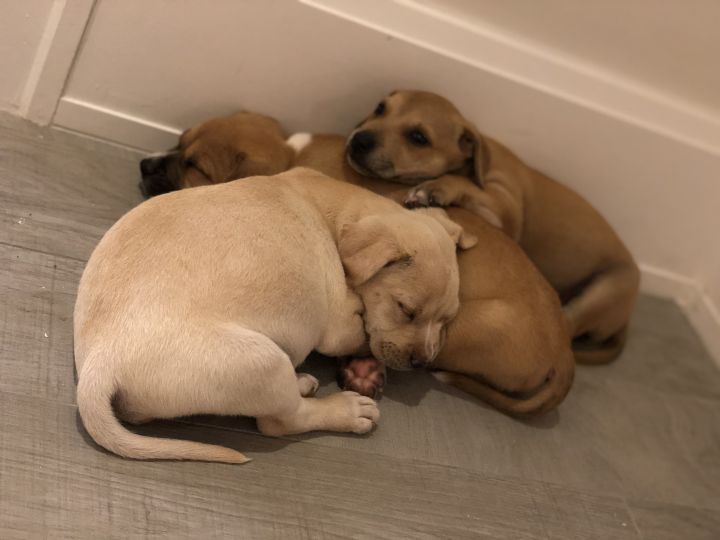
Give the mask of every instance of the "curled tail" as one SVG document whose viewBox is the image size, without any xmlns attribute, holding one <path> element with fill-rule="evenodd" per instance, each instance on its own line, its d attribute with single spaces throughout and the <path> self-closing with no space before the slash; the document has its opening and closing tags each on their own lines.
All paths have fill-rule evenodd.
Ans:
<svg viewBox="0 0 720 540">
<path fill-rule="evenodd" d="M 505 413 L 515 416 L 532 416 L 541 414 L 553 409 L 562 402 L 569 390 L 572 383 L 574 371 L 570 369 L 568 372 L 555 377 L 536 391 L 528 394 L 503 391 L 486 382 L 464 374 L 446 371 L 433 371 L 432 375 L 442 382 L 449 384 L 486 402 Z"/>
<path fill-rule="evenodd" d="M 250 460 L 242 454 L 226 447 L 195 442 L 138 435 L 126 429 L 115 416 L 112 406 L 112 400 L 117 388 L 112 374 L 93 366 L 93 361 L 87 361 L 79 377 L 77 389 L 77 404 L 85 428 L 97 444 L 112 452 L 124 457 L 138 459 L 188 460 L 210 461 L 240 464 Z"/>
</svg>

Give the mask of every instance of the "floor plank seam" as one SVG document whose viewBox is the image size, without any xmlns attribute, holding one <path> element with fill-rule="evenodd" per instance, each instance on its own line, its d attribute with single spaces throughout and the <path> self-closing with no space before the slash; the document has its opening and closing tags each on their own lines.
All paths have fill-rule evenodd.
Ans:
<svg viewBox="0 0 720 540">
<path fill-rule="evenodd" d="M 29 247 L 2 241 L 0 241 L 0 247 L 4 247 L 21 250 L 27 251 L 33 253 L 43 255 L 50 257 L 56 257 L 62 259 L 71 261 L 78 262 L 85 264 L 87 263 L 87 259 L 80 258 L 62 254 L 49 252 Z"/>
<path fill-rule="evenodd" d="M 638 525 L 637 520 L 633 511 L 625 494 L 622 494 L 621 497 L 623 504 L 629 516 L 633 526 L 640 540 L 645 540 L 645 537 L 642 532 Z"/>
</svg>

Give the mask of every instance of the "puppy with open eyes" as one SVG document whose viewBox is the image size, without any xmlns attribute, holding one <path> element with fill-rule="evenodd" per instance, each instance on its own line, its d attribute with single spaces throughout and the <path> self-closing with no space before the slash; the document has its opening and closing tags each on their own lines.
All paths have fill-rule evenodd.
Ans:
<svg viewBox="0 0 720 540">
<path fill-rule="evenodd" d="M 317 379 L 294 371 L 313 349 L 331 357 L 369 352 L 392 367 L 403 369 L 431 362 L 441 348 L 446 326 L 459 310 L 456 244 L 469 248 L 475 241 L 440 210 L 416 213 L 368 191 L 332 180 L 313 170 L 297 168 L 273 177 L 253 177 L 245 180 L 175 192 L 151 199 L 130 211 L 107 232 L 91 256 L 80 282 L 74 316 L 75 360 L 78 374 L 77 403 L 85 428 L 99 445 L 122 456 L 141 459 L 187 459 L 243 463 L 247 458 L 236 450 L 194 442 L 140 436 L 125 429 L 115 416 L 132 423 L 197 414 L 256 416 L 260 432 L 275 436 L 318 430 L 366 433 L 380 417 L 374 400 L 349 391 L 316 400 Z"/>
<path fill-rule="evenodd" d="M 365 121 L 361 123 L 348 140 L 347 155 L 350 165 L 362 175 L 390 180 L 414 186 L 403 200 L 407 206 L 457 206 L 481 215 L 516 240 L 560 296 L 569 324 L 577 361 L 587 363 L 604 363 L 615 359 L 623 349 L 629 320 L 638 294 L 639 272 L 631 254 L 605 219 L 583 198 L 568 188 L 526 165 L 504 146 L 479 132 L 448 100 L 430 92 L 400 91 L 389 95 Z"/>
<path fill-rule="evenodd" d="M 517 245 L 498 229 L 474 213 L 460 208 L 447 208 L 450 214 L 466 231 L 480 239 L 478 247 L 457 253 L 460 272 L 460 311 L 448 328 L 447 341 L 430 366 L 436 377 L 484 400 L 502 411 L 515 415 L 539 414 L 557 406 L 567 394 L 573 381 L 574 363 L 565 321 L 557 295 Z M 294 163 L 318 170 L 333 178 L 361 186 L 401 201 L 408 190 L 397 183 L 360 174 L 346 159 L 346 136 L 295 134 L 286 143 L 275 138 L 265 143 L 279 145 L 264 152 L 283 156 L 285 149 L 293 149 Z M 385 380 L 384 368 L 373 358 L 353 360 L 344 364 L 338 374 L 340 386 L 374 397 L 381 391 Z M 226 124 L 214 122 L 194 131 L 199 134 L 193 148 L 202 148 L 204 159 L 213 166 L 236 162 L 224 158 L 214 159 L 215 152 L 223 154 L 231 143 L 240 152 L 252 141 L 234 139 L 238 126 L 231 128 Z M 162 185 L 185 186 L 188 178 L 195 174 L 191 166 L 164 168 L 161 161 L 157 169 Z M 188 146 L 182 144 L 176 159 L 181 163 L 191 162 Z M 234 123 L 252 122 L 252 116 L 232 116 Z M 230 175 L 232 170 L 217 172 L 220 179 Z M 244 130 L 248 137 L 252 138 L 252 130 Z"/>
</svg>

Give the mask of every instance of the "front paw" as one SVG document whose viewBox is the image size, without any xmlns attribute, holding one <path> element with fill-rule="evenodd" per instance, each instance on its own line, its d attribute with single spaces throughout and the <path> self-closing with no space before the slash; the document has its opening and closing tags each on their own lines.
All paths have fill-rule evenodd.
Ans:
<svg viewBox="0 0 720 540">
<path fill-rule="evenodd" d="M 383 391 L 386 377 L 386 370 L 385 366 L 373 357 L 368 358 L 343 360 L 339 363 L 337 375 L 338 386 L 343 389 L 352 390 L 362 395 L 378 399 L 381 395 Z"/>
<path fill-rule="evenodd" d="M 433 206 L 446 207 L 454 203 L 452 194 L 449 189 L 437 180 L 431 180 L 422 183 L 409 190 L 402 203 L 407 207 L 412 208 Z"/>
</svg>

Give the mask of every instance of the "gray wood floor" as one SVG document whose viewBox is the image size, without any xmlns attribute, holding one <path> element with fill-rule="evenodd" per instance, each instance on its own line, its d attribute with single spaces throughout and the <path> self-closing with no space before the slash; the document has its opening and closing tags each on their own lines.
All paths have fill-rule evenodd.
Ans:
<svg viewBox="0 0 720 540">
<path fill-rule="evenodd" d="M 579 368 L 574 388 L 559 410 L 537 421 L 521 422 L 507 418 L 473 399 L 441 385 L 423 373 L 392 373 L 381 407 L 383 417 L 377 431 L 365 437 L 318 434 L 278 440 L 258 435 L 249 419 L 200 418 L 150 425 L 145 431 L 221 443 L 241 450 L 256 459 L 245 466 L 197 463 L 127 461 L 102 451 L 85 436 L 75 407 L 72 350 L 72 311 L 77 284 L 87 257 L 104 231 L 124 212 L 141 200 L 136 189 L 138 154 L 0 115 L 0 454 L 0 538 L 337 538 L 662 539 L 720 539 L 720 374 L 681 312 L 673 303 L 645 296 L 640 300 L 626 353 L 614 366 Z M 322 379 L 324 392 L 333 391 L 332 367 L 316 359 L 306 367 Z"/>
</svg>

